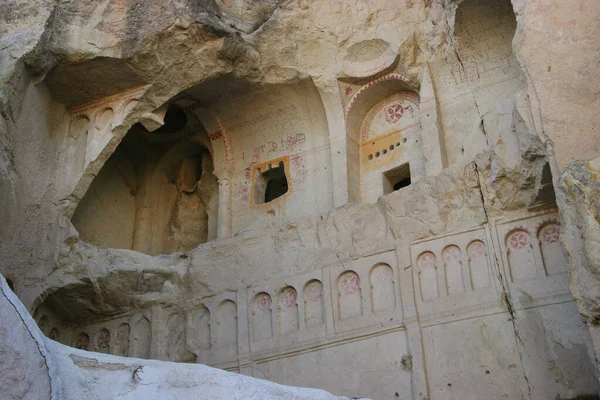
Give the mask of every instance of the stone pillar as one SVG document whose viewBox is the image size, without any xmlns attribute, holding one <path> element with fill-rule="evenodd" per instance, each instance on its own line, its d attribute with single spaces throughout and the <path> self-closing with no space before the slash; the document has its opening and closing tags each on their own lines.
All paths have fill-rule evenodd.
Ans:
<svg viewBox="0 0 600 400">
<path fill-rule="evenodd" d="M 136 208 L 134 231 L 132 242 L 132 249 L 140 252 L 147 253 L 151 252 L 152 224 L 152 208 L 146 207 L 143 203 L 142 206 Z M 144 203 L 144 200 L 140 201 Z"/>
<path fill-rule="evenodd" d="M 340 97 L 337 81 L 328 82 L 323 86 L 318 87 L 319 93 L 321 97 L 326 115 L 328 125 L 331 157 L 331 165 L 333 196 L 333 203 L 334 207 L 340 207 L 348 202 L 347 160 L 346 141 L 346 130 L 343 107 Z"/>
<path fill-rule="evenodd" d="M 410 247 L 405 245 L 397 247 L 396 254 L 398 264 L 399 282 L 399 290 L 402 308 L 402 320 L 406 330 L 406 337 L 408 346 L 409 354 L 404 356 L 408 363 L 402 368 L 407 368 L 411 373 L 412 391 L 413 399 L 424 399 L 429 398 L 429 392 L 427 371 L 423 340 L 422 330 L 414 292 L 415 272 L 411 265 Z"/>
<path fill-rule="evenodd" d="M 250 376 L 252 376 L 252 369 L 251 365 L 253 364 L 250 342 L 248 311 L 248 289 L 244 287 L 237 289 L 236 301 L 237 303 L 238 343 L 238 361 L 239 373 Z"/>
<path fill-rule="evenodd" d="M 431 73 L 428 66 L 423 69 L 423 76 L 421 81 L 420 98 L 420 109 L 422 132 L 422 142 L 425 161 L 425 168 L 426 176 L 434 176 L 439 174 L 447 165 L 444 136 L 440 118 L 439 109 L 434 86 L 431 77 Z"/>
<path fill-rule="evenodd" d="M 231 206 L 231 174 L 229 170 L 221 170 L 214 172 L 218 179 L 218 205 L 217 228 L 217 237 L 220 238 L 229 237 L 232 235 Z"/>
<path fill-rule="evenodd" d="M 167 350 L 168 346 L 168 339 L 169 334 L 167 326 L 168 310 L 159 305 L 151 307 L 151 336 L 150 359 L 161 360 L 168 360 L 168 354 Z"/>
</svg>

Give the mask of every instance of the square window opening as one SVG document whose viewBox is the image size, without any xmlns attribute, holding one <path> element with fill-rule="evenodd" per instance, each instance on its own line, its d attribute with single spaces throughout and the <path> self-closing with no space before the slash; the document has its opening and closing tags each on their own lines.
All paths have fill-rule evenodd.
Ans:
<svg viewBox="0 0 600 400">
<path fill-rule="evenodd" d="M 255 204 L 266 204 L 282 196 L 288 192 L 289 187 L 284 164 L 281 160 L 276 166 L 268 165 L 268 169 L 265 171 L 257 170 L 255 178 L 254 199 Z"/>
<path fill-rule="evenodd" d="M 383 173 L 383 190 L 384 194 L 388 194 L 401 189 L 410 185 L 411 184 L 411 180 L 409 164 L 407 163 L 391 170 L 387 171 Z"/>
</svg>

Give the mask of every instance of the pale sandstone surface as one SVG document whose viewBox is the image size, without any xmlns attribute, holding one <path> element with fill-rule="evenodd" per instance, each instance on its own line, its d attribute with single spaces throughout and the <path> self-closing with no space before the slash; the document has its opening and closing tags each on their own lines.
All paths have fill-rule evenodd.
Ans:
<svg viewBox="0 0 600 400">
<path fill-rule="evenodd" d="M 513 1 L 519 27 L 514 42 L 515 52 L 525 71 L 528 82 L 528 95 L 533 104 L 533 115 L 538 135 L 552 142 L 557 163 L 561 171 L 569 161 L 585 160 L 597 157 L 600 146 L 598 131 L 598 115 L 594 110 L 598 109 L 600 88 L 596 79 L 598 60 L 597 43 L 594 38 L 600 28 L 596 22 L 600 12 L 598 3 L 591 1 L 563 2 L 552 1 L 540 2 L 517 1 Z M 579 56 L 572 57 L 574 50 Z"/>
<path fill-rule="evenodd" d="M 285 384 L 318 387 L 336 393 L 378 398 L 573 398 L 597 393 L 598 253 L 597 162 L 579 161 L 598 156 L 597 23 L 600 6 L 592 1 L 562 2 L 558 0 L 498 2 L 480 0 L 423 2 L 189 1 L 154 1 L 7 2 L 0 49 L 2 67 L 0 200 L 2 273 L 8 277 L 44 332 L 64 343 L 118 355 L 207 364 Z M 256 203 L 257 178 L 273 159 L 283 162 L 289 185 L 288 193 L 270 204 Z M 69 349 L 52 343 L 65 368 L 61 374 L 88 380 L 87 367 L 98 372 L 97 390 L 115 378 L 130 383 L 131 369 L 108 372 L 85 360 L 78 367 L 66 358 Z M 185 111 L 187 124 L 184 130 L 168 131 L 166 111 L 171 102 Z M 190 372 L 189 366 L 148 363 L 148 375 L 159 368 Z M 392 185 L 408 171 L 411 185 L 389 194 Z M 97 355 L 111 365 L 133 365 Z M 206 385 L 195 377 L 184 385 Z"/>
<path fill-rule="evenodd" d="M 47 345 L 54 353 L 58 363 L 61 378 L 64 383 L 62 389 L 63 399 L 78 399 L 92 396 L 96 399 L 193 399 L 201 398 L 220 399 L 232 399 L 239 398 L 267 400 L 292 399 L 340 400 L 349 398 L 335 396 L 321 390 L 304 388 L 289 387 L 204 366 L 144 360 L 127 359 L 75 350 L 54 342 Z"/>
<path fill-rule="evenodd" d="M 598 196 L 600 189 L 598 174 L 600 166 L 598 158 L 586 162 L 580 161 L 568 165 L 561 177 L 561 185 L 572 205 L 565 217 L 565 222 L 572 226 L 573 232 L 570 236 L 567 243 L 573 253 L 578 255 L 573 260 L 575 267 L 572 277 L 574 295 L 581 301 L 582 314 L 591 322 L 598 320 L 599 316 L 597 289 L 594 284 L 598 279 L 599 254 L 598 249 L 598 236 L 600 225 L 599 217 L 600 213 Z"/>
<path fill-rule="evenodd" d="M 600 212 L 598 200 L 600 196 L 599 176 L 599 158 L 590 160 L 574 162 L 567 165 L 561 177 L 561 187 L 569 205 L 566 209 L 564 217 L 565 225 L 569 226 L 569 234 L 565 239 L 565 247 L 572 256 L 571 289 L 578 305 L 580 311 L 588 325 L 594 342 L 594 348 L 588 351 L 597 354 L 598 348 L 598 325 L 599 295 L 597 284 L 600 280 L 598 268 L 600 264 L 599 260 L 600 224 Z"/>
<path fill-rule="evenodd" d="M 0 367 L 0 385 L 2 389 L 2 397 L 9 399 L 54 399 L 57 393 L 52 381 L 52 376 L 54 372 L 47 363 L 49 354 L 44 344 L 45 338 L 25 308 L 8 286 L 4 278 L 0 278 L 0 315 L 2 319 L 0 347 L 0 353 L 2 360 Z"/>
</svg>

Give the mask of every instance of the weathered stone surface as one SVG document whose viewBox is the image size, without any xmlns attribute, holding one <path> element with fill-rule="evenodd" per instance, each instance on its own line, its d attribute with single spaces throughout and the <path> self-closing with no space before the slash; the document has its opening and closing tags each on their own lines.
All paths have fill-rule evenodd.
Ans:
<svg viewBox="0 0 600 400">
<path fill-rule="evenodd" d="M 587 323 L 594 327 L 593 334 L 597 346 L 598 339 L 596 327 L 600 321 L 600 289 L 598 283 L 600 279 L 600 272 L 598 268 L 600 264 L 600 201 L 600 159 L 596 158 L 588 161 L 580 161 L 571 163 L 566 166 L 560 179 L 561 188 L 564 192 L 566 206 L 563 217 L 568 233 L 565 238 L 565 247 L 571 258 L 572 271 L 571 280 L 571 288 L 579 308 Z"/>
<path fill-rule="evenodd" d="M 121 0 L 44 2 L 31 0 L 1 4 L 0 73 L 0 269 L 46 334 L 65 344 L 116 355 L 205 364 L 290 385 L 305 385 L 372 398 L 573 398 L 597 393 L 598 315 L 598 160 L 597 118 L 598 100 L 598 3 L 588 0 L 573 4 L 556 0 L 377 1 L 373 2 L 204 0 L 162 1 Z M 144 396 L 149 387 L 133 382 L 132 361 L 104 355 L 89 358 L 52 342 L 66 381 L 85 383 L 64 388 L 74 398 L 89 388 L 107 396 Z M 145 362 L 142 380 L 168 370 L 166 397 L 208 385 L 209 368 Z M 240 393 L 248 394 L 246 378 L 236 377 Z M 37 389 L 24 380 L 20 392 Z M 103 392 L 112 379 L 123 383 Z"/>
<path fill-rule="evenodd" d="M 350 398 L 334 396 L 322 390 L 291 387 L 281 385 L 200 365 L 179 364 L 147 360 L 125 359 L 119 357 L 87 352 L 66 347 L 55 342 L 47 344 L 54 356 L 59 367 L 59 375 L 64 383 L 62 387 L 62 398 L 66 400 L 75 399 L 87 396 L 93 396 L 97 399 L 162 399 L 166 398 L 193 399 L 200 397 L 215 399 L 228 399 L 242 397 L 250 399 L 278 400 L 289 399 L 345 400 Z"/>
<path fill-rule="evenodd" d="M 0 354 L 2 358 L 2 364 L 0 368 L 0 384 L 5 398 L 14 399 L 50 399 L 57 395 L 57 386 L 55 372 L 47 364 L 47 360 L 50 355 L 45 346 L 44 337 L 19 300 L 12 292 L 5 280 L 0 275 L 0 315 L 2 322 L 0 329 Z"/>
<path fill-rule="evenodd" d="M 597 130 L 597 116 L 593 110 L 597 109 L 599 88 L 596 78 L 597 72 L 595 66 L 598 62 L 597 45 L 593 38 L 599 28 L 596 22 L 600 12 L 600 7 L 593 1 L 581 1 L 574 7 L 564 2 L 550 0 L 541 2 L 514 0 L 513 4 L 517 18 L 518 26 L 514 41 L 515 53 L 527 72 L 529 100 L 533 103 L 532 112 L 538 134 L 541 138 L 552 141 L 557 164 L 561 170 L 569 162 L 576 160 L 585 160 L 597 157 L 600 148 Z M 577 132 L 574 136 L 571 132 Z"/>
</svg>

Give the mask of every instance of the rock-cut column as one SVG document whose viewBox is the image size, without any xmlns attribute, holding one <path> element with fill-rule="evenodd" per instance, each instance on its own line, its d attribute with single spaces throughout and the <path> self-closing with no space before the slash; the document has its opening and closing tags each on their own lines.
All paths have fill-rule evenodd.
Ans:
<svg viewBox="0 0 600 400">
<path fill-rule="evenodd" d="M 322 84 L 317 86 L 323 105 L 327 119 L 328 126 L 332 169 L 331 167 L 333 192 L 332 193 L 333 207 L 339 207 L 349 202 L 348 201 L 347 140 L 343 106 L 341 102 L 337 80 L 332 81 L 327 81 Z"/>
<path fill-rule="evenodd" d="M 218 179 L 218 204 L 217 227 L 217 238 L 229 237 L 232 234 L 231 229 L 231 179 L 229 171 L 224 170 L 214 172 Z"/>
</svg>

